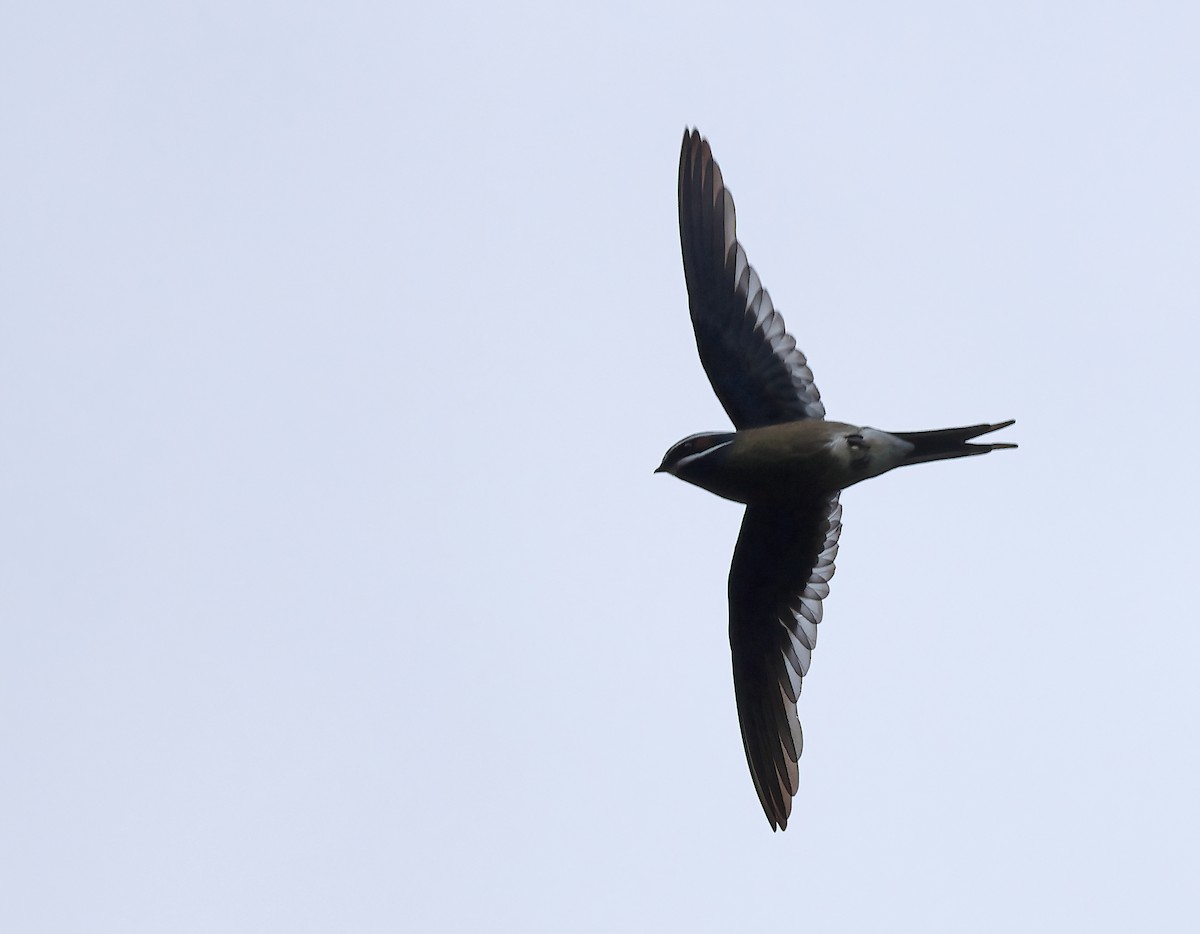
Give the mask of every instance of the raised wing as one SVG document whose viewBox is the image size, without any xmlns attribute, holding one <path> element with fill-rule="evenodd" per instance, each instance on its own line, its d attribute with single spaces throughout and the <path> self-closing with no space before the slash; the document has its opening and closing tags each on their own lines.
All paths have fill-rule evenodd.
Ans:
<svg viewBox="0 0 1200 934">
<path fill-rule="evenodd" d="M 798 761 L 804 744 L 796 705 L 816 641 L 824 597 L 828 595 L 841 527 L 841 507 L 836 494 L 783 508 L 754 505 L 747 507 L 732 563 L 729 580 L 730 632 L 736 700 L 743 744 L 758 796 L 772 828 L 785 829 L 793 797 L 798 789 Z"/>
<path fill-rule="evenodd" d="M 742 429 L 808 418 L 824 418 L 825 411 L 804 354 L 799 350 L 736 238 L 735 207 L 707 142 L 695 131 L 684 131 L 679 173 L 679 212 L 682 252 L 692 320 L 701 361 L 717 396 L 736 428 Z"/>
</svg>

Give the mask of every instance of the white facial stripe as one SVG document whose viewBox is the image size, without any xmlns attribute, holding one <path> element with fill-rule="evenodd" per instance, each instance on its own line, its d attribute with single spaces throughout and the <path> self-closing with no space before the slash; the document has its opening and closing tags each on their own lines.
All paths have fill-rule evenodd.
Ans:
<svg viewBox="0 0 1200 934">
<path fill-rule="evenodd" d="M 682 467 L 691 463 L 711 453 L 732 443 L 734 439 L 731 438 L 725 441 L 717 443 L 700 451 L 686 456 L 680 459 L 676 464 L 676 468 Z"/>
</svg>

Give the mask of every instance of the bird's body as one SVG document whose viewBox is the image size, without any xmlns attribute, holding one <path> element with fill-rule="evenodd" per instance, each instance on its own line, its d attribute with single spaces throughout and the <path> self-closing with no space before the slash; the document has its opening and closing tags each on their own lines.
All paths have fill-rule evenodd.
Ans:
<svg viewBox="0 0 1200 934">
<path fill-rule="evenodd" d="M 705 433 L 687 438 L 669 450 L 660 469 L 727 499 L 746 504 L 784 503 L 813 496 L 833 494 L 852 485 L 909 463 L 974 455 L 1014 445 L 1003 444 L 969 445 L 965 439 L 1009 426 L 1012 422 L 933 432 L 893 433 L 821 419 L 806 419 L 728 433 Z"/>
<path fill-rule="evenodd" d="M 796 704 L 811 658 L 841 532 L 841 489 L 907 464 L 982 454 L 1014 444 L 970 443 L 972 439 L 1010 425 L 1012 421 L 924 432 L 888 432 L 824 419 L 825 410 L 809 368 L 736 239 L 734 205 L 706 141 L 695 131 L 686 131 L 681 155 L 679 185 L 681 243 L 693 325 L 702 364 L 736 431 L 695 434 L 671 446 L 658 469 L 747 507 L 729 575 L 729 627 L 736 698 L 744 747 L 755 787 L 772 828 L 785 828 L 796 790 L 802 739 Z"/>
</svg>

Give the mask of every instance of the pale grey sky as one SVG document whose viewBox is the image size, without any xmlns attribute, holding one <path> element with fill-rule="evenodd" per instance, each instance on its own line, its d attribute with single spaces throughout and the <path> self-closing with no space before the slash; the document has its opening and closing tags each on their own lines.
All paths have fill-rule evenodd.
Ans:
<svg viewBox="0 0 1200 934">
<path fill-rule="evenodd" d="M 1176 3 L 612 3 L 583 12 L 563 4 L 10 4 L 0 35 L 0 831 L 0 930 L 19 932 L 729 931 L 1194 931 L 1200 873 L 1196 568 L 1196 308 L 1200 298 L 1200 12 Z M 832 417 L 903 431 L 1017 417 L 1019 451 L 901 471 L 846 492 L 841 555 L 801 707 L 807 746 L 790 830 L 773 836 L 756 801 L 738 738 L 726 637 L 725 578 L 741 511 L 652 470 L 674 440 L 728 424 L 699 367 L 688 320 L 675 214 L 676 158 L 685 124 L 708 136 L 738 204 L 741 240 L 810 362 Z"/>
</svg>

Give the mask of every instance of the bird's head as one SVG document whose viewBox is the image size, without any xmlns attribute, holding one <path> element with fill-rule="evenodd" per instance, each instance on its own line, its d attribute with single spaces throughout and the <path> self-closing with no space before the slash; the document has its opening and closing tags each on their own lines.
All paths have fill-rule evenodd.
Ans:
<svg viewBox="0 0 1200 934">
<path fill-rule="evenodd" d="M 735 434 L 731 432 L 705 432 L 690 436 L 674 444 L 666 453 L 655 473 L 664 472 L 669 473 L 679 478 L 695 483 L 699 474 L 707 473 L 705 467 L 715 465 L 715 461 L 723 458 L 723 451 L 734 440 Z"/>
</svg>

